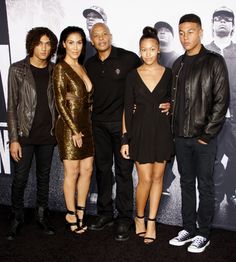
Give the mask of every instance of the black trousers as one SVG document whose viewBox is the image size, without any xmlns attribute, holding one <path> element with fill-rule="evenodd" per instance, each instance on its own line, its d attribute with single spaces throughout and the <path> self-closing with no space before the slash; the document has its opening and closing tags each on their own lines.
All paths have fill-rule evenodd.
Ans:
<svg viewBox="0 0 236 262">
<path fill-rule="evenodd" d="M 216 153 L 216 140 L 214 139 L 210 141 L 207 145 L 200 144 L 197 140 L 197 138 L 179 138 L 175 138 L 176 153 L 178 168 L 180 175 L 180 179 L 182 199 L 182 211 L 183 225 L 186 230 L 192 233 L 196 233 L 197 224 L 198 222 L 199 230 L 198 234 L 205 237 L 209 236 L 212 221 L 214 213 L 214 189 L 213 176 L 214 164 Z M 198 183 L 199 199 L 199 204 L 197 212 L 196 207 L 197 202 L 196 197 L 196 178 Z"/>
<path fill-rule="evenodd" d="M 114 178 L 112 168 L 114 159 L 114 168 L 116 187 L 115 205 L 118 212 L 118 218 L 132 218 L 133 212 L 133 183 L 132 179 L 133 161 L 124 159 L 121 155 L 120 151 L 121 145 L 121 122 L 105 122 L 93 121 L 93 132 L 95 147 L 95 155 L 96 175 L 98 190 L 97 210 L 99 215 L 113 216 L 113 209 L 112 190 Z"/>
<path fill-rule="evenodd" d="M 35 154 L 36 167 L 37 189 L 37 206 L 45 208 L 49 207 L 48 206 L 49 182 L 49 177 L 52 159 L 53 155 L 54 145 L 26 145 L 22 147 L 22 157 L 19 162 L 14 162 L 14 173 L 12 187 L 12 208 L 13 212 L 18 219 L 23 219 L 24 197 L 24 193 L 27 183 L 32 162 L 33 157 Z"/>
</svg>

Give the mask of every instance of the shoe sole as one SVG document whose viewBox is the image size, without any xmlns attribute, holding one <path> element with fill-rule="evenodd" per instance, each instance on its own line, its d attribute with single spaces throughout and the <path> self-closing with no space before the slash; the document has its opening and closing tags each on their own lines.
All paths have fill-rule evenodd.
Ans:
<svg viewBox="0 0 236 262">
<path fill-rule="evenodd" d="M 204 247 L 200 248 L 196 249 L 198 248 L 191 249 L 190 246 L 188 247 L 187 251 L 191 253 L 199 253 L 203 252 L 210 243 L 210 241 L 208 241 Z"/>
<path fill-rule="evenodd" d="M 170 239 L 169 243 L 170 245 L 177 246 L 182 246 L 186 244 L 187 243 L 191 242 L 193 239 L 192 237 L 191 239 L 189 239 L 185 241 L 177 242 L 172 242 Z"/>
<path fill-rule="evenodd" d="M 116 242 L 117 241 L 122 241 L 120 242 L 125 241 L 127 241 L 129 238 L 129 236 L 125 238 L 121 238 L 115 237 Z"/>
<path fill-rule="evenodd" d="M 114 222 L 113 221 L 111 222 L 106 224 L 102 227 L 98 228 L 96 228 L 88 226 L 88 229 L 92 231 L 101 231 L 107 227 L 109 227 L 113 226 Z"/>
<path fill-rule="evenodd" d="M 162 192 L 162 195 L 166 196 L 170 196 L 170 193 L 168 192 Z"/>
</svg>

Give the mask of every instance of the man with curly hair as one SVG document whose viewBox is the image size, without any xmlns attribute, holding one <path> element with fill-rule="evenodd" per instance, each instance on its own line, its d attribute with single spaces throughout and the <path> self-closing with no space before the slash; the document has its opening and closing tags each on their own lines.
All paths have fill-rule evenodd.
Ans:
<svg viewBox="0 0 236 262">
<path fill-rule="evenodd" d="M 27 54 L 26 58 L 11 65 L 9 69 L 8 82 L 8 107 L 7 111 L 10 151 L 12 159 L 14 160 L 14 172 L 12 186 L 12 218 L 10 230 L 7 236 L 7 240 L 13 240 L 24 222 L 24 193 L 26 186 L 33 157 L 35 157 L 36 163 L 37 193 L 37 198 L 36 219 L 40 227 L 46 234 L 50 235 L 54 234 L 54 230 L 49 223 L 47 214 L 49 186 L 49 176 L 54 147 L 56 143 L 55 137 L 53 133 L 55 118 L 55 113 L 53 89 L 51 75 L 52 77 L 53 64 L 49 61 L 56 51 L 57 45 L 57 39 L 53 32 L 47 28 L 43 27 L 37 27 L 30 30 L 26 37 L 26 48 Z"/>
</svg>

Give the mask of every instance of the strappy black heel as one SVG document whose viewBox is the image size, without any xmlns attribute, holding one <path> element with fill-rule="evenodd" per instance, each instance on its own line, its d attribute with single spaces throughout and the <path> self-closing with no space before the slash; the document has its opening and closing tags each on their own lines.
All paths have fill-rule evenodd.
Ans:
<svg viewBox="0 0 236 262">
<path fill-rule="evenodd" d="M 144 243 L 148 245 L 148 244 L 152 244 L 155 240 L 157 238 L 152 237 L 148 237 L 144 236 L 144 239 Z M 148 218 L 148 222 L 149 221 L 156 223 L 156 218 L 151 219 L 153 218 Z M 145 241 L 145 240 L 149 240 L 147 241 Z"/>
<path fill-rule="evenodd" d="M 137 233 L 136 231 L 136 235 L 140 237 L 144 237 L 146 233 L 144 230 L 143 232 L 142 232 Z M 136 215 L 136 219 L 144 219 L 145 216 L 143 215 L 144 216 L 140 216 Z"/>
<path fill-rule="evenodd" d="M 85 207 L 80 206 L 76 206 L 77 216 L 78 224 L 77 222 L 78 229 L 77 231 L 81 232 L 79 233 L 84 233 L 87 229 L 87 227 L 84 223 L 84 219 Z M 81 218 L 79 218 L 78 213 L 78 211 L 83 211 L 83 217 Z"/>
<path fill-rule="evenodd" d="M 74 222 L 69 222 L 65 217 L 66 223 L 66 227 L 69 231 L 73 233 L 78 233 L 76 234 L 80 233 L 78 231 L 78 220 L 77 213 L 74 211 L 67 210 L 66 216 L 67 214 L 71 215 L 74 215 L 76 217 L 76 221 Z"/>
</svg>

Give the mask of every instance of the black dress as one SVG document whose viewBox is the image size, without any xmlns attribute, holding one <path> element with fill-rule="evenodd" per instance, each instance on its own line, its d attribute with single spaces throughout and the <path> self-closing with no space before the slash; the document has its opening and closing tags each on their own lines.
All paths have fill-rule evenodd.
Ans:
<svg viewBox="0 0 236 262">
<path fill-rule="evenodd" d="M 172 74 L 171 70 L 166 67 L 162 77 L 152 92 L 148 88 L 143 81 L 138 73 L 137 69 L 131 71 L 127 77 L 125 97 L 125 120 L 128 139 L 129 137 L 129 148 L 130 158 L 142 164 L 147 163 L 162 162 L 170 159 L 173 154 L 173 142 L 170 124 L 170 116 L 160 112 L 159 104 L 170 101 L 170 94 Z"/>
</svg>

